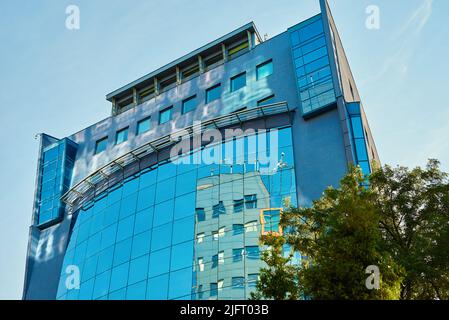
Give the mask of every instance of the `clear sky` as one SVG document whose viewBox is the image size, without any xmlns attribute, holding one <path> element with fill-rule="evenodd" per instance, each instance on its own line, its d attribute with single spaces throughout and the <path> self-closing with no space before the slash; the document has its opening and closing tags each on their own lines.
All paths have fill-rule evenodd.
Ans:
<svg viewBox="0 0 449 320">
<path fill-rule="evenodd" d="M 34 189 L 38 143 L 34 138 L 36 133 L 43 132 L 62 138 L 110 115 L 110 104 L 104 99 L 107 93 L 251 21 L 255 22 L 261 34 L 275 35 L 318 12 L 318 0 L 77 0 L 0 0 L 0 134 L 2 141 L 0 152 L 0 299 L 21 299 L 25 260 Z M 449 0 L 339 0 L 332 2 L 331 7 L 364 104 L 382 162 L 409 166 L 424 165 L 429 157 L 440 159 L 445 170 L 449 171 L 449 35 Z M 80 30 L 70 31 L 65 26 L 67 5 L 76 4 L 80 9 Z M 370 5 L 377 5 L 380 10 L 380 30 L 370 30 L 365 27 L 366 9 Z"/>
</svg>

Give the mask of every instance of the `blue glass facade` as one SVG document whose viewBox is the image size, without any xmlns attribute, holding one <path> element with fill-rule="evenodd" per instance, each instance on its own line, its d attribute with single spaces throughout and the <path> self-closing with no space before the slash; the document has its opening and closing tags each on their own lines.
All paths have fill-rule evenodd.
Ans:
<svg viewBox="0 0 449 320">
<path fill-rule="evenodd" d="M 334 91 L 333 81 L 324 31 L 323 21 L 320 15 L 289 29 L 292 51 L 293 63 L 295 67 L 295 71 L 297 86 L 302 107 L 302 113 L 305 115 L 312 113 L 336 102 L 335 89 Z"/>
<path fill-rule="evenodd" d="M 63 139 L 44 148 L 43 153 L 43 158 L 40 170 L 39 192 L 38 199 L 39 197 L 37 212 L 37 225 L 44 226 L 60 219 L 64 213 L 65 206 L 60 199 L 63 194 L 69 189 L 71 183 L 72 171 L 76 154 L 76 144 L 67 139 Z"/>
<path fill-rule="evenodd" d="M 359 97 L 346 61 L 336 29 L 325 6 L 325 0 L 320 0 L 322 12 L 274 37 L 263 41 L 253 23 L 247 24 L 107 95 L 107 100 L 112 103 L 112 115 L 62 140 L 44 134 L 41 143 L 44 147 L 39 161 L 33 224 L 30 229 L 24 290 L 24 299 L 246 299 L 254 289 L 262 266 L 259 238 L 262 233 L 282 233 L 279 220 L 287 205 L 309 206 L 329 186 L 337 186 L 349 163 L 357 163 L 368 174 L 370 161 L 378 158 L 361 104 L 346 103 Z M 200 151 L 195 141 L 197 129 L 202 135 L 212 129 L 223 133 L 228 129 L 254 132 L 233 137 L 207 135 Z M 191 143 L 180 153 L 190 155 L 177 158 L 171 155 L 175 141 Z M 68 286 L 66 281 L 76 275 L 76 267 L 80 272 L 80 288 Z M 302 257 L 296 252 L 294 264 Z"/>
<path fill-rule="evenodd" d="M 211 146 L 171 162 L 161 163 L 145 170 L 110 189 L 85 206 L 78 212 L 63 264 L 57 299 L 245 299 L 253 289 L 262 262 L 260 256 L 259 237 L 263 229 L 264 212 L 290 204 L 296 204 L 296 191 L 291 127 L 279 129 L 275 129 L 252 136 L 230 140 L 217 146 Z M 66 269 L 70 264 L 80 267 L 81 284 L 79 289 L 68 290 L 65 285 L 67 277 Z M 204 160 L 213 150 L 221 153 L 221 164 L 205 164 Z M 261 163 L 272 152 L 276 152 L 273 163 Z M 230 156 L 233 160 L 230 165 L 225 163 Z M 250 147 L 253 142 L 256 147 Z"/>
</svg>

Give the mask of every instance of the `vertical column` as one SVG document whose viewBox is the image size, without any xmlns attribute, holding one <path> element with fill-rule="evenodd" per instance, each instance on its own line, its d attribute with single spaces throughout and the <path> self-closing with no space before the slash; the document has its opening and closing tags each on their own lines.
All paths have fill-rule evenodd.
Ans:
<svg viewBox="0 0 449 320">
<path fill-rule="evenodd" d="M 133 102 L 134 106 L 136 106 L 140 103 L 139 102 L 138 99 L 139 101 L 138 93 L 136 88 L 133 88 Z"/>
<path fill-rule="evenodd" d="M 223 42 L 222 44 L 222 48 L 223 60 L 225 63 L 227 60 L 227 51 L 226 46 Z"/>
<path fill-rule="evenodd" d="M 204 73 L 204 63 L 202 58 L 199 54 L 198 56 L 198 58 L 199 70 L 200 74 Z"/>
<path fill-rule="evenodd" d="M 154 81 L 154 88 L 155 96 L 159 95 L 159 83 L 157 78 L 155 76 Z"/>
</svg>

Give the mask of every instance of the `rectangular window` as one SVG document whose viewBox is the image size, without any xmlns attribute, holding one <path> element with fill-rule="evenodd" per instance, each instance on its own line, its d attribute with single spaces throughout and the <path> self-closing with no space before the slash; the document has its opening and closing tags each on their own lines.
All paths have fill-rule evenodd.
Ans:
<svg viewBox="0 0 449 320">
<path fill-rule="evenodd" d="M 252 232 L 257 232 L 257 228 L 258 222 L 256 221 L 252 221 L 247 223 L 246 223 L 244 227 L 245 228 L 245 232 L 247 233 Z"/>
<path fill-rule="evenodd" d="M 204 242 L 205 233 L 204 235 L 204 233 L 201 233 L 197 234 L 197 242 L 198 244 Z"/>
<path fill-rule="evenodd" d="M 282 213 L 282 209 L 266 209 L 261 211 L 261 218 L 262 232 L 263 234 L 274 233 L 282 233 L 282 229 L 279 223 L 280 223 L 280 218 Z"/>
<path fill-rule="evenodd" d="M 218 99 L 220 99 L 221 93 L 221 84 L 218 84 L 206 90 L 206 104 L 207 104 Z"/>
<path fill-rule="evenodd" d="M 239 289 L 244 288 L 244 277 L 232 277 L 232 288 Z"/>
<path fill-rule="evenodd" d="M 212 214 L 213 218 L 217 218 L 218 216 L 222 214 L 226 214 L 225 206 L 224 205 L 222 201 L 221 200 L 218 204 L 213 206 L 213 212 Z"/>
<path fill-rule="evenodd" d="M 244 249 L 243 248 L 239 248 L 237 249 L 233 249 L 232 253 L 233 255 L 233 262 L 237 262 L 242 261 L 243 253 Z"/>
<path fill-rule="evenodd" d="M 238 213 L 243 212 L 244 200 L 242 199 L 237 199 L 239 200 L 234 200 L 234 213 Z"/>
<path fill-rule="evenodd" d="M 249 43 L 247 39 L 245 39 L 247 38 L 243 39 L 239 42 L 230 46 L 228 49 L 228 53 L 229 59 L 231 59 L 235 58 L 248 50 L 249 47 Z"/>
<path fill-rule="evenodd" d="M 224 251 L 220 251 L 218 254 L 218 264 L 220 264 L 220 265 L 224 264 Z"/>
<path fill-rule="evenodd" d="M 257 282 L 259 279 L 259 274 L 248 274 L 248 278 L 247 283 L 248 281 L 248 287 L 256 287 Z"/>
<path fill-rule="evenodd" d="M 201 258 L 198 258 L 198 270 L 201 272 L 205 271 L 204 270 L 204 260 L 201 256 Z"/>
<path fill-rule="evenodd" d="M 217 255 L 213 255 L 212 258 L 212 263 L 211 268 L 214 269 L 212 268 L 216 268 L 218 267 L 219 259 L 218 253 Z"/>
<path fill-rule="evenodd" d="M 207 69 L 205 70 L 209 70 L 223 62 L 223 55 L 222 51 L 218 51 L 220 52 L 217 52 L 204 58 L 204 67 Z"/>
<path fill-rule="evenodd" d="M 144 133 L 150 130 L 151 126 L 151 119 L 152 118 L 148 117 L 144 119 L 139 121 L 137 124 L 137 135 L 143 134 Z"/>
<path fill-rule="evenodd" d="M 256 67 L 257 76 L 257 80 L 270 76 L 273 72 L 273 65 L 272 60 L 270 60 L 261 64 Z"/>
<path fill-rule="evenodd" d="M 247 246 L 245 249 L 246 254 L 248 259 L 259 259 L 260 257 L 260 255 L 259 246 Z"/>
<path fill-rule="evenodd" d="M 237 91 L 238 90 L 246 86 L 246 72 L 244 72 L 231 78 L 231 92 Z"/>
<path fill-rule="evenodd" d="M 128 140 L 128 128 L 126 128 L 121 130 L 116 133 L 116 145 L 120 144 Z"/>
<path fill-rule="evenodd" d="M 193 96 L 188 98 L 182 101 L 182 113 L 184 114 L 189 112 L 195 109 L 197 105 L 197 102 L 196 95 Z"/>
<path fill-rule="evenodd" d="M 200 222 L 205 221 L 205 212 L 204 208 L 197 208 L 196 211 L 197 221 Z"/>
<path fill-rule="evenodd" d="M 257 195 L 255 194 L 251 195 L 248 195 L 244 196 L 245 203 L 246 209 L 253 209 L 257 208 Z"/>
<path fill-rule="evenodd" d="M 165 109 L 161 111 L 160 110 L 159 120 L 159 124 L 163 124 L 166 123 L 171 120 L 172 108 L 173 107 L 170 107 Z"/>
<path fill-rule="evenodd" d="M 274 98 L 275 96 L 273 95 L 271 95 L 267 97 L 263 99 L 262 99 L 257 102 L 257 106 L 261 106 L 271 104 L 274 102 Z"/>
<path fill-rule="evenodd" d="M 107 147 L 108 139 L 107 137 L 101 139 L 96 142 L 95 154 L 101 153 L 101 152 L 105 151 Z"/>
<path fill-rule="evenodd" d="M 213 297 L 217 296 L 218 294 L 218 284 L 216 283 L 210 283 L 210 296 Z"/>
<path fill-rule="evenodd" d="M 244 229 L 244 225 L 242 224 L 233 224 L 233 235 L 236 235 L 243 234 Z"/>
</svg>

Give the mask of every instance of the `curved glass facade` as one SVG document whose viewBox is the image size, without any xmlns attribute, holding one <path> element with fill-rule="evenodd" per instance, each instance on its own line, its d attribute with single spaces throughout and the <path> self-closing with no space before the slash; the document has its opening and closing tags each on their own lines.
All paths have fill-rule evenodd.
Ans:
<svg viewBox="0 0 449 320">
<path fill-rule="evenodd" d="M 222 144 L 208 147 L 172 162 L 166 161 L 145 170 L 113 187 L 77 212 L 61 272 L 57 299 L 246 299 L 254 289 L 261 266 L 259 239 L 261 232 L 282 232 L 278 225 L 280 215 L 288 203 L 296 205 L 296 194 L 291 127 L 256 133 L 252 136 L 232 139 Z M 80 288 L 68 290 L 65 285 L 68 275 L 65 270 L 72 265 L 80 269 Z M 207 164 L 209 159 L 219 154 L 219 163 Z M 269 156 L 276 161 L 261 161 Z"/>
</svg>

